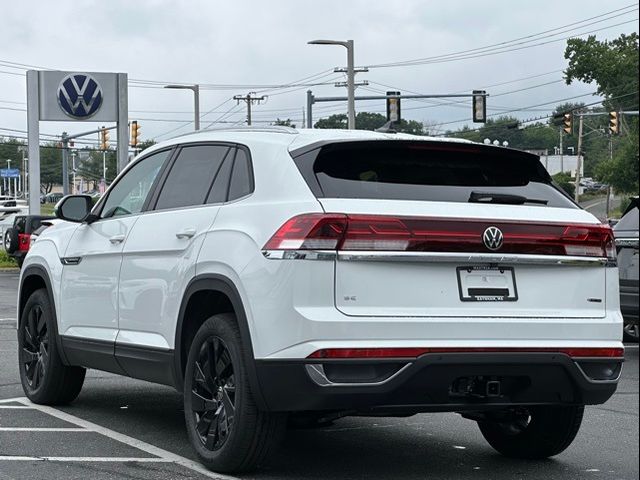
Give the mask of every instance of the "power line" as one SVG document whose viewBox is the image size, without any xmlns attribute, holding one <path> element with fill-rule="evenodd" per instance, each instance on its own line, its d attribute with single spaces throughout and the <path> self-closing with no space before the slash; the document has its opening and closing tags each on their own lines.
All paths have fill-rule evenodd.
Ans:
<svg viewBox="0 0 640 480">
<path fill-rule="evenodd" d="M 507 48 L 541 40 L 543 38 L 549 38 L 573 30 L 575 30 L 598 23 L 604 22 L 633 12 L 638 10 L 637 4 L 635 3 L 621 8 L 617 9 L 585 19 L 533 34 L 481 47 L 439 55 L 403 61 L 378 64 L 368 65 L 369 68 L 386 68 L 391 67 L 416 65 L 428 63 L 439 63 L 438 60 L 454 60 L 463 55 L 486 53 L 488 51 Z M 601 19 L 594 22 L 586 23 L 599 18 Z M 567 27 L 574 27 L 567 30 Z M 552 35 L 551 32 L 557 32 Z"/>
</svg>

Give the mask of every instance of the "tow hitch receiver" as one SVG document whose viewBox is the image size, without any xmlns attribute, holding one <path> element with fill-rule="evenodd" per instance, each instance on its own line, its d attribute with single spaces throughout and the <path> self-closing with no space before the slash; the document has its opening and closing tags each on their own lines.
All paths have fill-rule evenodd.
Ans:
<svg viewBox="0 0 640 480">
<path fill-rule="evenodd" d="M 499 377 L 475 376 L 471 376 L 469 377 L 459 377 L 453 382 L 450 388 L 450 396 L 455 397 L 466 397 L 487 398 L 498 397 L 502 396 L 502 379 Z"/>
</svg>

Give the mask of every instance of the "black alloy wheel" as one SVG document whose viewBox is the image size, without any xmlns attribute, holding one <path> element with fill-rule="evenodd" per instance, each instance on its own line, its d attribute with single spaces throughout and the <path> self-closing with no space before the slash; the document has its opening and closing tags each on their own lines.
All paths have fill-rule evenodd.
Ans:
<svg viewBox="0 0 640 480">
<path fill-rule="evenodd" d="M 24 343 L 21 354 L 21 366 L 24 370 L 25 377 L 30 388 L 36 390 L 44 381 L 49 363 L 49 333 L 43 310 L 41 305 L 36 305 L 28 312 L 28 316 L 23 325 Z"/>
<path fill-rule="evenodd" d="M 192 400 L 191 407 L 198 436 L 203 446 L 210 451 L 216 451 L 223 447 L 229 437 L 234 425 L 235 415 L 235 395 L 236 391 L 234 369 L 230 353 L 224 341 L 217 336 L 213 336 L 202 344 L 194 367 L 191 396 Z"/>
</svg>

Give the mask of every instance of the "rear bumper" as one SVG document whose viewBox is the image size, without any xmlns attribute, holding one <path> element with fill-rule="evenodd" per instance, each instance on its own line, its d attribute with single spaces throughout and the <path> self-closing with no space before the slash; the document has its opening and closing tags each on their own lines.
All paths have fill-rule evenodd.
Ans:
<svg viewBox="0 0 640 480">
<path fill-rule="evenodd" d="M 269 411 L 344 411 L 375 414 L 406 414 L 429 411 L 468 411 L 500 408 L 515 405 L 552 404 L 600 404 L 606 402 L 616 390 L 623 359 L 583 359 L 575 360 L 564 354 L 546 353 L 449 353 L 445 354 L 426 354 L 416 359 L 328 360 L 257 360 L 256 367 L 263 398 Z M 608 380 L 595 380 L 588 375 L 599 375 L 607 369 L 613 371 Z"/>
</svg>

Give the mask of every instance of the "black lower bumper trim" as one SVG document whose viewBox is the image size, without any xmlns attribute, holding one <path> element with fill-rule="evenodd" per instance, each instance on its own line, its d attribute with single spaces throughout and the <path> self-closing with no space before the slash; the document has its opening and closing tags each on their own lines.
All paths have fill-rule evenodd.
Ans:
<svg viewBox="0 0 640 480">
<path fill-rule="evenodd" d="M 585 370 L 566 354 L 544 353 L 449 353 L 445 354 L 426 354 L 416 359 L 362 360 L 257 360 L 256 364 L 261 390 L 270 411 L 313 411 L 346 410 L 362 413 L 479 410 L 517 405 L 558 404 L 601 404 L 608 400 L 616 390 L 618 378 L 608 381 L 595 381 L 587 377 Z M 309 375 L 307 365 L 359 365 L 384 363 L 401 364 L 406 366 L 384 381 L 359 385 L 353 382 L 345 384 L 333 383 L 321 385 Z M 617 377 L 623 359 L 588 359 L 578 363 L 600 363 L 615 367 Z M 481 383 L 479 388 L 460 389 L 459 385 L 468 381 Z M 493 381 L 487 389 L 481 382 Z"/>
</svg>

